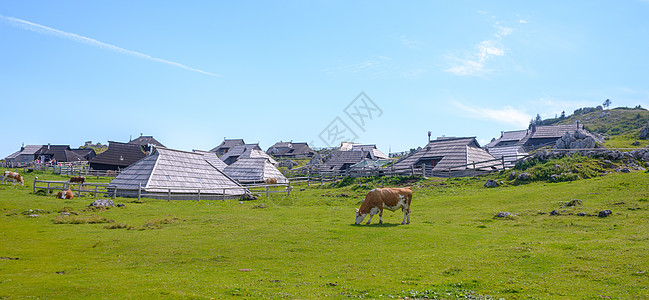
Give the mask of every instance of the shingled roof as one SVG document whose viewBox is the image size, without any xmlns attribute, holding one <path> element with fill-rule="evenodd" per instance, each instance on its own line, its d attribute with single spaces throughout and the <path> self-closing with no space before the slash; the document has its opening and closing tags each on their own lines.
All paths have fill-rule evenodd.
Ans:
<svg viewBox="0 0 649 300">
<path fill-rule="evenodd" d="M 258 144 L 245 144 L 243 145 L 236 146 L 225 154 L 219 157 L 222 161 L 229 165 L 241 158 L 253 158 L 258 157 L 265 158 L 271 161 L 272 164 L 276 164 L 278 163 L 267 154 L 262 151 Z"/>
<path fill-rule="evenodd" d="M 47 159 L 54 159 L 58 162 L 70 162 L 87 161 L 87 159 L 80 155 L 72 151 L 69 145 L 43 145 L 40 150 L 35 155 L 41 155 L 47 157 Z"/>
<path fill-rule="evenodd" d="M 125 168 L 145 157 L 146 154 L 141 145 L 135 144 L 117 142 L 113 141 L 109 141 L 109 148 L 89 161 L 90 167 L 96 170 L 116 170 Z"/>
<path fill-rule="evenodd" d="M 163 144 L 158 141 L 152 136 L 141 136 L 137 138 L 128 142 L 130 144 L 136 144 L 144 146 L 153 145 L 159 147 L 165 147 Z"/>
<path fill-rule="evenodd" d="M 276 178 L 278 183 L 288 183 L 288 179 L 266 158 L 241 158 L 224 169 L 224 171 L 227 175 L 241 183 L 252 183 L 263 182 L 269 178 Z"/>
<path fill-rule="evenodd" d="M 517 143 L 524 139 L 528 134 L 528 130 L 518 130 L 516 131 L 506 131 L 502 132 L 500 137 L 486 145 L 486 148 L 489 148 L 503 146 L 509 146 Z"/>
<path fill-rule="evenodd" d="M 137 162 L 120 173 L 110 184 L 116 186 L 119 194 L 119 190 L 126 190 L 125 194 L 133 195 L 128 190 L 137 190 L 141 186 L 150 192 L 166 192 L 168 188 L 173 188 L 174 193 L 196 193 L 199 188 L 202 194 L 222 194 L 225 188 L 225 195 L 242 195 L 247 190 L 208 162 L 204 154 L 199 152 L 192 152 L 163 148 L 155 148 L 151 155 Z"/>
<path fill-rule="evenodd" d="M 315 151 L 310 148 L 306 142 L 301 143 L 285 142 L 277 142 L 265 152 L 276 157 L 310 157 L 315 155 Z"/>
<path fill-rule="evenodd" d="M 389 159 L 389 156 L 386 155 L 377 148 L 375 144 L 353 144 L 351 148 L 351 151 L 363 151 L 372 152 L 373 156 L 380 159 Z"/>
<path fill-rule="evenodd" d="M 446 138 L 430 141 L 426 146 L 393 165 L 394 170 L 407 169 L 424 163 L 435 162 L 434 172 L 441 171 L 448 171 L 450 167 L 453 170 L 461 170 L 468 169 L 467 164 L 495 159 L 494 157 L 481 148 L 475 137 L 461 137 L 457 138 Z M 477 164 L 476 167 L 480 168 L 482 164 Z"/>
<path fill-rule="evenodd" d="M 208 151 L 213 152 L 220 156 L 225 154 L 229 151 L 236 146 L 242 145 L 246 145 L 243 139 L 224 139 L 224 141 L 213 149 L 212 149 Z"/>
<path fill-rule="evenodd" d="M 194 152 L 203 154 L 206 161 L 221 171 L 223 171 L 227 165 L 223 161 L 219 159 L 216 153 L 207 151 L 195 150 L 192 151 Z"/>
<path fill-rule="evenodd" d="M 560 125 L 536 126 L 532 128 L 532 133 L 530 138 L 534 139 L 549 138 L 560 138 L 567 132 L 573 132 L 579 129 L 583 129 L 583 125 L 577 123 L 573 123 L 575 124 Z"/>
<path fill-rule="evenodd" d="M 338 151 L 329 159 L 323 164 L 318 167 L 320 171 L 342 171 L 348 169 L 349 167 L 362 161 L 365 159 L 374 160 L 376 159 L 372 152 L 364 151 Z"/>
</svg>

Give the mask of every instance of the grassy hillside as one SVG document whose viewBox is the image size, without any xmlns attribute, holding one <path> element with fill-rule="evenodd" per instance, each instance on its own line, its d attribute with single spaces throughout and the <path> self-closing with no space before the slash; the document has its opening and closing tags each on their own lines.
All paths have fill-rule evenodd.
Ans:
<svg viewBox="0 0 649 300">
<path fill-rule="evenodd" d="M 649 140 L 639 140 L 639 130 L 649 122 L 649 111 L 642 108 L 618 108 L 607 110 L 600 110 L 593 108 L 585 108 L 575 111 L 575 113 L 565 118 L 560 118 L 543 120 L 542 123 L 546 125 L 559 124 L 572 124 L 579 120 L 589 131 L 598 133 L 603 135 L 607 138 L 605 142 L 605 147 L 610 148 L 632 148 L 643 147 L 649 144 Z M 631 145 L 637 139 L 641 143 L 638 145 Z"/>
<path fill-rule="evenodd" d="M 349 181 L 334 185 L 297 186 L 291 196 L 277 195 L 253 201 L 173 201 L 147 200 L 135 204 L 132 199 L 118 199 L 125 207 L 97 210 L 87 209 L 91 199 L 62 200 L 31 194 L 30 187 L 0 185 L 0 298 L 145 298 L 248 299 L 271 298 L 307 299 L 320 298 L 390 298 L 547 299 L 617 298 L 634 299 L 649 297 L 649 202 L 649 178 L 643 171 L 561 183 L 534 182 L 524 185 L 484 189 L 484 178 L 408 180 L 408 179 Z M 385 212 L 383 225 L 353 226 L 353 211 L 370 188 L 396 184 L 413 186 L 412 224 L 401 226 L 402 212 Z M 604 209 L 612 209 L 611 217 L 577 216 L 580 212 L 595 214 Z M 584 205 L 565 206 L 571 199 L 580 199 Z M 508 218 L 494 218 L 497 212 L 512 212 Z M 555 209 L 560 215 L 548 215 Z M 28 174 L 27 183 L 34 179 Z"/>
</svg>

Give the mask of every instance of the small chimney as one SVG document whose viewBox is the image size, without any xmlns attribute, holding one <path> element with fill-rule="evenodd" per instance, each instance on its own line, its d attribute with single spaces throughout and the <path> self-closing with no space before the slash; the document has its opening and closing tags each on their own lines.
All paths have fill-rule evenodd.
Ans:
<svg viewBox="0 0 649 300">
<path fill-rule="evenodd" d="M 49 142 L 48 145 L 47 149 L 50 150 L 50 148 L 51 144 Z"/>
</svg>

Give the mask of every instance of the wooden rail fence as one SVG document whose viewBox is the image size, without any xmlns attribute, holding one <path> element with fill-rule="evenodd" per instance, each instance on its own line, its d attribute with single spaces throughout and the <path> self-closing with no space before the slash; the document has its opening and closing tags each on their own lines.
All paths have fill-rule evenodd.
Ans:
<svg viewBox="0 0 649 300">
<path fill-rule="evenodd" d="M 111 195 L 111 185 L 104 183 L 71 183 L 67 181 L 56 181 L 38 180 L 38 177 L 35 177 L 33 187 L 33 193 L 36 193 L 37 190 L 45 190 L 49 194 L 53 191 L 64 191 L 69 189 L 77 194 L 77 197 L 81 196 L 81 193 L 92 193 L 96 199 L 99 194 L 103 194 L 107 196 Z"/>
</svg>

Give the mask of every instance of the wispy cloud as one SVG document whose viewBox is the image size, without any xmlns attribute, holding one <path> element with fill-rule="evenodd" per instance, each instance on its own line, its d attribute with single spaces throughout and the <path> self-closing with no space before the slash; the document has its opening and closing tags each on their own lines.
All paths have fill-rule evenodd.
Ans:
<svg viewBox="0 0 649 300">
<path fill-rule="evenodd" d="M 403 45 L 410 49 L 417 50 L 421 50 L 422 43 L 420 41 L 408 39 L 406 36 L 402 35 L 400 38 L 402 45 Z"/>
<path fill-rule="evenodd" d="M 386 74 L 388 69 L 393 68 L 386 63 L 391 60 L 389 57 L 381 56 L 377 56 L 377 57 L 359 62 L 337 67 L 329 68 L 323 70 L 328 73 L 336 73 L 340 72 L 347 73 L 361 73 L 365 75 L 377 76 Z"/>
<path fill-rule="evenodd" d="M 513 28 L 504 26 L 497 22 L 493 26 L 496 31 L 491 38 L 480 42 L 475 46 L 461 55 L 446 55 L 445 58 L 449 67 L 443 71 L 460 76 L 484 76 L 493 71 L 486 66 L 495 57 L 505 56 L 505 48 L 502 42 L 505 37 L 510 35 L 514 32 Z"/>
<path fill-rule="evenodd" d="M 525 128 L 528 126 L 532 116 L 523 111 L 510 106 L 506 106 L 499 109 L 487 108 L 475 106 L 469 106 L 457 101 L 452 101 L 452 104 L 459 109 L 469 117 L 475 119 L 495 121 L 499 123 L 511 125 L 521 128 Z"/>
<path fill-rule="evenodd" d="M 188 70 L 212 76 L 220 77 L 220 75 L 193 68 L 176 62 L 154 57 L 138 52 L 126 49 L 87 37 L 68 32 L 63 31 L 24 20 L 0 15 L 0 19 L 15 27 L 38 33 L 66 39 L 96 47 L 128 55 L 166 64 Z"/>
</svg>

